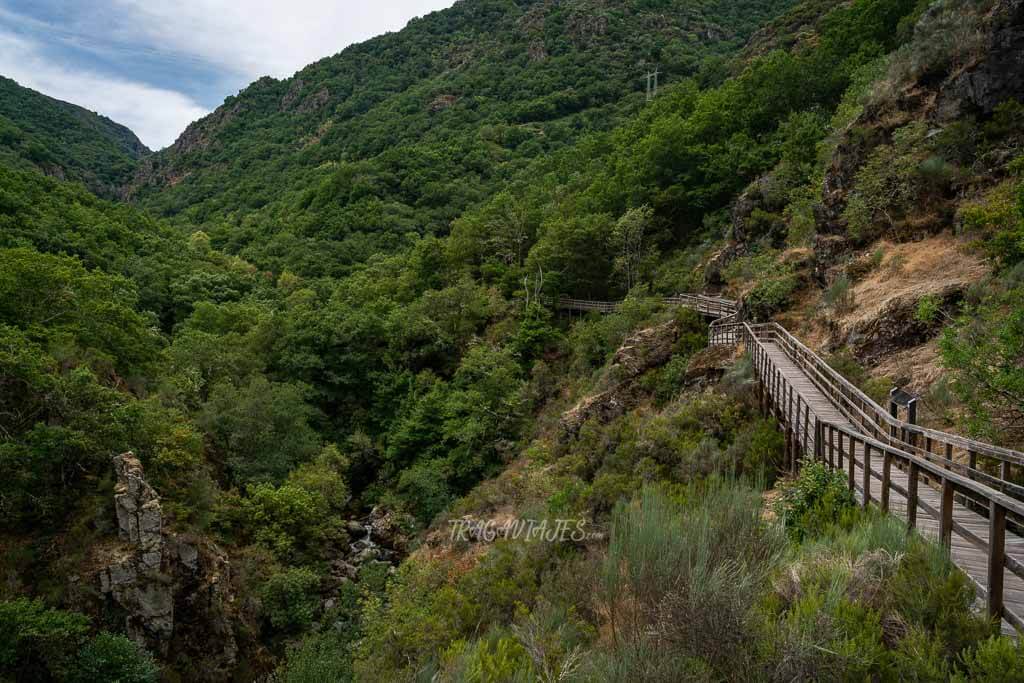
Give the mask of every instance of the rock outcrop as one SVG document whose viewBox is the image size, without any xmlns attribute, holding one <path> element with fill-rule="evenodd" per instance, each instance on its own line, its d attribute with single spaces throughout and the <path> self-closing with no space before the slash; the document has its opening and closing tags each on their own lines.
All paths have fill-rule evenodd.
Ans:
<svg viewBox="0 0 1024 683">
<path fill-rule="evenodd" d="M 227 677 L 236 665 L 238 650 L 234 629 L 238 616 L 230 583 L 230 561 L 214 544 L 205 539 L 170 533 L 164 526 L 164 516 L 159 496 L 145 479 L 142 464 L 134 454 L 126 453 L 113 458 L 117 478 L 114 499 L 120 543 L 94 549 L 94 563 L 99 566 L 96 579 L 101 594 L 114 610 L 123 613 L 126 633 L 165 660 L 181 655 L 203 662 L 202 670 L 193 671 L 196 680 L 219 680 Z"/>
<path fill-rule="evenodd" d="M 850 347 L 858 361 L 873 366 L 897 350 L 915 347 L 928 341 L 942 328 L 941 320 L 930 322 L 918 319 L 917 314 L 920 298 L 911 296 L 893 298 L 872 318 L 860 321 L 836 335 L 842 344 Z M 966 287 L 962 285 L 951 285 L 929 296 L 934 296 L 941 311 L 953 311 L 962 299 Z"/>
<path fill-rule="evenodd" d="M 891 143 L 894 130 L 914 121 L 926 121 L 934 131 L 940 131 L 949 123 L 968 116 L 989 117 L 999 105 L 1009 100 L 1024 100 L 1024 0 L 997 0 L 991 9 L 978 19 L 977 44 L 962 64 L 954 60 L 939 69 L 922 71 L 915 82 L 891 84 L 896 90 L 891 97 L 870 102 L 848 129 L 857 133 L 844 135 L 834 150 L 824 177 L 821 202 L 815 209 L 819 232 L 836 235 L 846 234 L 847 227 L 842 215 L 857 173 L 876 147 Z M 949 10 L 941 3 L 935 3 L 921 21 L 934 20 L 933 14 Z M 955 15 L 946 21 L 957 22 L 961 17 Z"/>
<path fill-rule="evenodd" d="M 680 332 L 678 323 L 671 321 L 666 323 L 639 331 L 628 337 L 616 352 L 607 374 L 615 383 L 612 388 L 584 399 L 562 415 L 560 425 L 560 440 L 566 442 L 578 436 L 583 424 L 592 419 L 606 423 L 620 416 L 637 405 L 643 394 L 634 381 L 649 370 L 665 364 L 671 357 Z"/>
<path fill-rule="evenodd" d="M 361 565 L 372 563 L 388 564 L 391 570 L 408 554 L 410 538 L 409 532 L 415 524 L 411 518 L 376 505 L 363 520 L 350 520 L 346 525 L 346 530 L 350 538 L 354 539 L 348 546 L 348 550 L 342 555 L 333 559 L 330 565 L 334 585 L 356 580 Z"/>
<path fill-rule="evenodd" d="M 937 118 L 950 120 L 972 114 L 989 115 L 1002 103 L 1012 99 L 1020 100 L 1024 95 L 1024 0 L 999 0 L 990 13 L 993 24 L 982 53 L 984 58 L 971 67 L 953 76 L 941 89 L 936 106 Z"/>
<path fill-rule="evenodd" d="M 120 559 L 111 563 L 100 572 L 100 591 L 109 596 L 126 612 L 126 629 L 130 637 L 166 657 L 174 623 L 172 588 L 159 576 L 164 556 L 164 541 L 162 527 L 162 510 L 158 495 L 144 479 L 142 465 L 131 452 L 113 458 L 117 481 L 114 497 L 119 536 L 124 543 Z"/>
</svg>

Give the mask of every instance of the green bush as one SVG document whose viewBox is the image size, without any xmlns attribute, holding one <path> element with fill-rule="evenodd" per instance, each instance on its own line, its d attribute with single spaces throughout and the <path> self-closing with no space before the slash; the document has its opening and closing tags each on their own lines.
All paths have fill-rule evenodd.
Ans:
<svg viewBox="0 0 1024 683">
<path fill-rule="evenodd" d="M 679 660 L 699 659 L 720 676 L 736 677 L 749 666 L 747 645 L 756 637 L 757 623 L 752 611 L 778 561 L 784 540 L 761 519 L 761 497 L 756 491 L 732 485 L 712 486 L 697 495 L 685 509 L 677 506 L 658 490 L 647 487 L 636 501 L 617 505 L 613 518 L 608 555 L 603 559 L 598 597 L 616 639 L 625 649 L 643 647 L 653 636 Z"/>
<path fill-rule="evenodd" d="M 279 487 L 266 483 L 250 487 L 248 497 L 241 501 L 244 516 L 241 520 L 247 530 L 251 531 L 256 542 L 270 550 L 280 559 L 285 561 L 324 552 L 323 543 L 336 526 L 331 524 L 328 505 L 322 495 L 293 484 L 287 483 Z"/>
<path fill-rule="evenodd" d="M 295 633 L 305 629 L 311 624 L 318 608 L 319 599 L 316 589 L 319 584 L 319 577 L 307 568 L 289 568 L 272 575 L 260 588 L 261 612 L 269 621 L 275 630 Z"/>
<path fill-rule="evenodd" d="M 804 461 L 798 478 L 783 487 L 781 495 L 776 503 L 776 512 L 783 520 L 789 536 L 796 542 L 819 535 L 842 519 L 844 514 L 856 506 L 856 500 L 848 487 L 846 477 L 842 472 L 832 471 L 826 464 L 814 461 Z"/>
<path fill-rule="evenodd" d="M 136 643 L 124 636 L 104 632 L 89 641 L 80 651 L 75 666 L 74 674 L 69 677 L 70 683 L 95 683 L 99 681 L 108 681 L 112 683 L 155 683 L 159 677 L 159 669 L 150 655 L 139 647 Z"/>
<path fill-rule="evenodd" d="M 797 276 L 793 274 L 789 274 L 782 276 L 764 280 L 758 283 L 747 295 L 743 301 L 755 321 L 766 321 L 774 314 L 784 309 L 791 302 L 791 297 L 798 287 L 800 282 Z"/>
<path fill-rule="evenodd" d="M 1024 432 L 1024 370 L 1018 361 L 1024 354 L 1024 286 L 1004 292 L 994 291 L 980 304 L 968 307 L 944 332 L 940 340 L 940 347 L 943 363 L 952 373 L 954 391 L 967 408 L 963 417 L 967 431 L 975 436 L 1012 446 L 1020 443 Z"/>
<path fill-rule="evenodd" d="M 85 640 L 89 627 L 89 619 L 81 614 L 47 608 L 41 601 L 23 598 L 0 602 L 0 671 L 6 676 L 26 680 L 45 678 L 47 673 L 60 676 L 71 664 L 71 656 Z"/>
<path fill-rule="evenodd" d="M 965 651 L 962 656 L 957 675 L 954 679 L 959 683 L 969 681 L 981 683 L 1019 683 L 1024 667 L 1024 645 L 1017 639 L 993 636 L 979 644 L 976 649 Z"/>
</svg>

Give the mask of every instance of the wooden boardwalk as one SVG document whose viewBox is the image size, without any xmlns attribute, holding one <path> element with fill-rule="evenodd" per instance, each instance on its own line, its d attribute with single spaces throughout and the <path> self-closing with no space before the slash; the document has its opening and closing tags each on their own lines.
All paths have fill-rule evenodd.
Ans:
<svg viewBox="0 0 1024 683">
<path fill-rule="evenodd" d="M 863 505 L 878 505 L 883 511 L 905 520 L 909 526 L 947 548 L 954 563 L 966 573 L 991 616 L 1000 619 L 1004 634 L 1024 633 L 1024 486 L 1018 483 L 1024 470 L 1024 453 L 916 425 L 913 419 L 899 420 L 893 404 L 888 411 L 843 377 L 777 323 L 755 324 L 740 322 L 742 308 L 734 301 L 697 294 L 684 294 L 664 299 L 665 304 L 687 307 L 713 319 L 709 331 L 710 346 L 744 345 L 753 365 L 761 407 L 776 418 L 784 433 L 789 470 L 795 472 L 801 459 L 816 459 L 846 473 L 849 486 Z M 563 298 L 550 302 L 564 310 L 605 314 L 615 312 L 621 304 Z"/>
<path fill-rule="evenodd" d="M 968 530 L 986 543 L 986 547 L 980 547 L 955 531 L 951 536 L 951 558 L 974 582 L 981 596 L 987 593 L 989 519 L 953 499 L 953 517 L 956 524 Z M 776 343 L 766 342 L 762 345 L 772 362 L 807 405 L 810 417 L 825 422 L 858 429 L 788 356 Z M 859 500 L 863 503 L 866 480 L 869 501 L 879 502 L 882 476 L 882 461 L 876 457 L 869 466 L 870 477 L 864 480 L 864 445 L 854 443 L 854 486 Z M 918 488 L 919 507 L 932 514 L 917 514 L 916 527 L 919 532 L 934 540 L 939 540 L 939 514 L 942 492 L 932 485 L 923 483 Z M 888 512 L 907 520 L 907 498 L 902 492 L 908 491 L 909 475 L 898 467 L 890 471 L 891 489 Z M 1024 579 L 1004 569 L 1004 601 L 1007 608 L 1018 614 L 1024 614 Z M 1006 555 L 1024 564 L 1024 538 L 1007 530 L 1005 541 Z M 848 472 L 850 447 L 836 443 L 830 465 Z M 815 452 L 815 434 L 808 428 L 810 436 L 801 447 L 806 457 L 813 457 Z M 1004 619 L 1002 623 L 1004 633 L 1013 634 L 1014 628 Z M 782 408 L 777 401 L 773 411 L 780 415 Z"/>
</svg>

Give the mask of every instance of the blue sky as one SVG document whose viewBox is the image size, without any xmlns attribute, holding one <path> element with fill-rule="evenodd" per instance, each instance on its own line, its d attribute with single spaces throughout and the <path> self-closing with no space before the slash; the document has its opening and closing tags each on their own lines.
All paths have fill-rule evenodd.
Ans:
<svg viewBox="0 0 1024 683">
<path fill-rule="evenodd" d="M 0 0 L 0 74 L 54 97 L 79 104 L 129 126 L 150 147 L 157 150 L 171 143 L 187 124 L 205 114 L 260 76 L 288 77 L 308 63 L 340 51 L 349 44 L 402 28 L 411 18 L 452 5 L 454 0 L 389 0 L 374 2 L 363 0 L 290 0 L 282 3 L 265 0 L 99 0 L 84 3 L 65 0 Z"/>
</svg>

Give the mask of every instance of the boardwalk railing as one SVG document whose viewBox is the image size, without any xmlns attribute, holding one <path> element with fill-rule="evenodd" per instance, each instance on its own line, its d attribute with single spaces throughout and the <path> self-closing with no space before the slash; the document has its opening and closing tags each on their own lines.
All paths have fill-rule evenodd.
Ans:
<svg viewBox="0 0 1024 683">
<path fill-rule="evenodd" d="M 667 305 L 691 308 L 699 313 L 716 319 L 737 314 L 739 310 L 739 306 L 735 301 L 707 295 L 682 294 L 668 297 L 661 300 Z M 603 314 L 613 313 L 621 306 L 621 302 L 597 301 L 585 300 L 562 297 L 555 301 L 555 305 L 558 309 L 580 312 L 595 312 Z"/>
<path fill-rule="evenodd" d="M 1019 500 L 1024 500 L 1024 487 L 1011 480 L 1024 464 L 1024 453 L 987 444 L 956 435 L 915 425 L 893 416 L 835 370 L 780 325 L 771 323 L 750 327 L 757 338 L 775 343 L 800 367 L 820 391 L 833 401 L 843 414 L 865 433 L 878 440 L 964 476 L 986 484 Z M 737 331 L 741 324 L 723 325 L 718 337 L 725 343 L 737 343 L 732 339 L 742 335 Z"/>
<path fill-rule="evenodd" d="M 1007 553 L 1007 518 L 1012 518 L 1018 525 L 1024 523 L 1024 504 L 972 476 L 965 476 L 943 462 L 937 462 L 900 447 L 900 441 L 883 441 L 868 434 L 856 418 L 868 413 L 862 402 L 871 400 L 831 370 L 825 371 L 820 360 L 778 325 L 735 324 L 733 332 L 751 355 L 763 410 L 774 415 L 783 426 L 788 467 L 794 472 L 801 457 L 813 458 L 846 473 L 850 489 L 859 493 L 864 506 L 875 504 L 889 514 L 895 493 L 905 500 L 904 515 L 910 528 L 918 527 L 918 511 L 922 511 L 938 523 L 938 542 L 951 549 L 954 533 L 985 557 L 985 584 L 964 568 L 979 594 L 985 598 L 990 616 L 1006 620 L 1014 629 L 1024 629 L 1024 618 L 1005 603 L 1004 581 L 1007 570 L 1024 582 L 1024 564 Z M 768 352 L 765 343 L 773 343 L 831 401 L 838 394 L 844 404 L 861 407 L 848 417 L 857 427 L 822 421 Z M 920 482 L 927 481 L 939 491 L 938 504 L 930 504 L 921 493 Z M 972 502 L 971 512 L 954 517 L 955 497 Z"/>
<path fill-rule="evenodd" d="M 709 331 L 710 346 L 744 345 L 752 360 L 762 409 L 776 417 L 785 434 L 786 465 L 795 472 L 801 459 L 814 458 L 846 473 L 849 485 L 864 505 L 876 505 L 886 512 L 892 512 L 897 495 L 904 503 L 902 513 L 911 529 L 929 527 L 947 549 L 955 549 L 954 558 L 986 600 L 990 616 L 1004 619 L 1004 628 L 1024 629 L 1024 496 L 1024 487 L 1011 480 L 1017 469 L 1024 467 L 1024 454 L 907 422 L 889 413 L 778 324 L 752 324 L 740 322 L 740 307 L 733 301 L 700 295 L 682 295 L 665 299 L 666 304 L 686 306 L 714 318 Z M 611 313 L 619 307 L 619 303 L 561 299 L 555 305 L 569 310 Z M 1004 589 L 1008 579 L 1014 585 L 1009 593 Z M 921 510 L 928 522 L 918 522 Z"/>
</svg>

